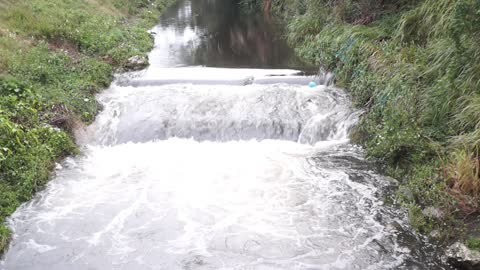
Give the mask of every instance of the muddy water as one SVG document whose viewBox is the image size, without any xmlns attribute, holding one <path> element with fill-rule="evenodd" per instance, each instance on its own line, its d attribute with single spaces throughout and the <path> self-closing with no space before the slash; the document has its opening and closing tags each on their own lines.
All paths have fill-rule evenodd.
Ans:
<svg viewBox="0 0 480 270">
<path fill-rule="evenodd" d="M 106 106 L 94 124 L 85 130 L 81 140 L 83 152 L 80 156 L 68 159 L 58 166 L 55 177 L 35 199 L 19 208 L 9 221 L 15 238 L 0 264 L 1 269 L 284 269 L 446 269 L 434 246 L 412 231 L 402 210 L 383 202 L 395 181 L 376 174 L 365 160 L 361 149 L 348 143 L 347 133 L 361 113 L 352 109 L 348 96 L 343 90 L 324 86 L 309 88 L 304 85 L 313 78 L 297 76 L 295 57 L 279 36 L 275 25 L 258 17 L 242 15 L 234 3 L 226 0 L 183 0 L 167 11 L 156 29 L 156 46 L 150 56 L 152 66 L 144 71 L 122 76 L 97 99 Z"/>
</svg>

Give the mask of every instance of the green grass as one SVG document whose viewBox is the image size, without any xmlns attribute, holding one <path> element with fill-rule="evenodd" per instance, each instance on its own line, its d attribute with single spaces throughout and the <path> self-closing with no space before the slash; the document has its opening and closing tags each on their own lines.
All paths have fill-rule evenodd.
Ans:
<svg viewBox="0 0 480 270">
<path fill-rule="evenodd" d="M 52 0 L 22 0 L 18 1 L 0 0 L 0 102 L 0 253 L 7 247 L 10 233 L 4 221 L 22 203 L 28 200 L 47 183 L 52 168 L 57 160 L 77 152 L 77 148 L 71 135 L 72 128 L 79 122 L 91 123 L 99 110 L 94 95 L 111 83 L 114 71 L 122 69 L 128 58 L 135 55 L 143 55 L 150 51 L 153 45 L 153 39 L 146 31 L 155 24 L 160 13 L 172 0 L 94 0 L 90 1 Z"/>
<path fill-rule="evenodd" d="M 466 243 L 467 247 L 473 250 L 475 250 L 480 251 L 480 239 L 478 238 L 470 238 L 468 239 L 467 239 Z"/>
<path fill-rule="evenodd" d="M 387 0 L 335 1 L 319 0 L 311 1 L 289 0 L 277 0 L 272 12 L 279 12 L 288 22 L 287 37 L 299 56 L 310 63 L 323 66 L 327 70 L 335 72 L 338 85 L 349 89 L 354 104 L 367 112 L 352 135 L 352 140 L 364 146 L 368 157 L 386 166 L 387 173 L 401 180 L 403 187 L 410 190 L 414 197 L 403 198 L 403 202 L 410 210 L 410 216 L 413 224 L 426 233 L 435 229 L 442 229 L 446 235 L 453 235 L 452 223 L 478 212 L 480 193 L 479 155 L 480 139 L 480 0 L 448 0 L 394 1 Z M 428 207 L 439 207 L 446 213 L 444 219 L 434 220 L 423 216 L 422 210 Z"/>
</svg>

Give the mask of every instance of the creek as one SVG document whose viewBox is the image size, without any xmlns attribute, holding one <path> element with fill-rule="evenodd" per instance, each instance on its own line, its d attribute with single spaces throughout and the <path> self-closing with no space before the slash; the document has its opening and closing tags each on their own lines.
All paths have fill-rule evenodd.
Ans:
<svg viewBox="0 0 480 270">
<path fill-rule="evenodd" d="M 302 65 L 282 38 L 281 27 L 261 17 L 243 14 L 235 2 L 228 0 L 180 0 L 168 9 L 154 29 L 155 47 L 149 56 L 151 65 L 147 70 L 119 75 L 113 84 L 97 98 L 105 106 L 94 123 L 78 135 L 83 154 L 68 159 L 58 165 L 52 180 L 32 201 L 21 206 L 8 221 L 14 233 L 11 245 L 0 264 L 0 268 L 8 270 L 39 269 L 53 270 L 76 269 L 317 269 L 449 269 L 442 261 L 439 250 L 409 227 L 405 210 L 383 201 L 397 181 L 379 175 L 365 159 L 361 148 L 350 144 L 347 134 L 362 113 L 352 108 L 346 91 L 330 86 L 307 87 L 311 78 L 302 76 Z"/>
</svg>

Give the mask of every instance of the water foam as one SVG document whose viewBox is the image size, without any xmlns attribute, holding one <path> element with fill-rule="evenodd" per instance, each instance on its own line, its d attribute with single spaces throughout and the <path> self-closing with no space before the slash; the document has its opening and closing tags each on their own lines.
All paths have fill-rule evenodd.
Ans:
<svg viewBox="0 0 480 270">
<path fill-rule="evenodd" d="M 12 227 L 16 228 L 14 243 L 6 257 L 6 269 L 30 269 L 35 266 L 46 266 L 50 269 L 81 268 L 85 266 L 101 269 L 148 269 L 154 265 L 161 269 L 382 269 L 402 265 L 410 255 L 409 243 L 399 241 L 398 236 L 405 225 L 402 212 L 384 205 L 379 197 L 380 187 L 389 184 L 380 177 L 367 172 L 361 173 L 348 167 L 364 166 L 359 150 L 337 142 L 319 143 L 315 146 L 280 140 L 214 142 L 208 141 L 200 142 L 190 139 L 171 138 L 167 140 L 122 144 L 111 146 L 88 146 L 83 157 L 76 158 L 74 163 L 69 161 L 37 199 L 21 207 L 12 217 Z M 339 158 L 349 152 L 350 164 Z"/>
<path fill-rule="evenodd" d="M 226 86 L 202 86 L 186 84 L 137 88 L 116 86 L 100 97 L 106 109 L 89 129 L 90 137 L 100 144 L 109 145 L 130 142 L 144 142 L 174 137 L 185 138 L 193 138 L 200 141 L 207 140 L 214 141 L 278 139 L 310 144 L 320 141 L 347 138 L 347 133 L 356 120 L 358 113 L 351 110 L 346 93 L 342 90 L 334 88 L 320 87 L 313 89 L 298 85 L 277 84 L 272 85 Z"/>
</svg>

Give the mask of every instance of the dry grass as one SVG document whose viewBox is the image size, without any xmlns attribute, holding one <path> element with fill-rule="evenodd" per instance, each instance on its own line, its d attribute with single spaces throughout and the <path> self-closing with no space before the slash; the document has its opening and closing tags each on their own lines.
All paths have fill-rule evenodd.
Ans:
<svg viewBox="0 0 480 270">
<path fill-rule="evenodd" d="M 478 200 L 480 197 L 480 158 L 474 153 L 464 150 L 457 150 L 452 155 L 450 163 L 444 168 L 445 176 L 449 182 L 449 193 L 457 200 L 458 206 L 464 213 L 471 214 L 479 211 Z"/>
</svg>

